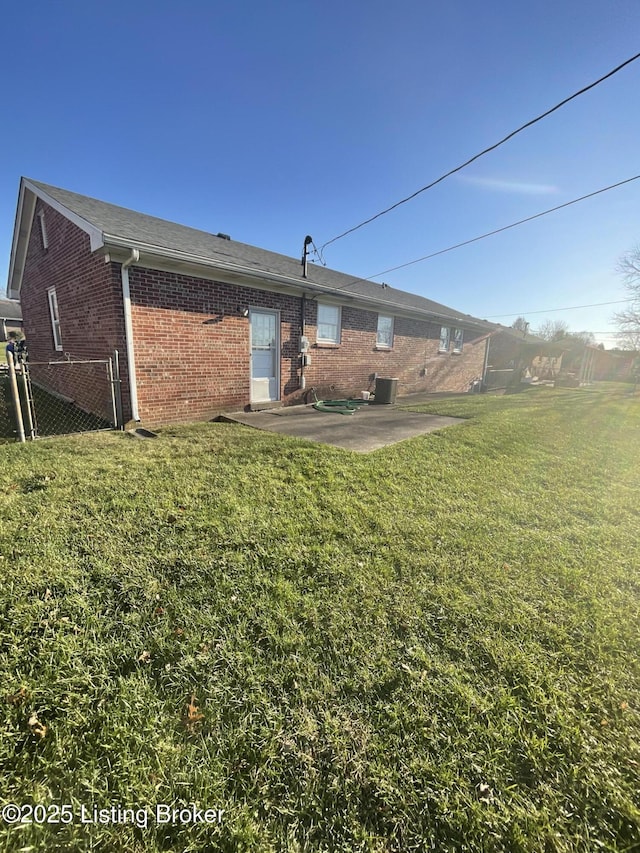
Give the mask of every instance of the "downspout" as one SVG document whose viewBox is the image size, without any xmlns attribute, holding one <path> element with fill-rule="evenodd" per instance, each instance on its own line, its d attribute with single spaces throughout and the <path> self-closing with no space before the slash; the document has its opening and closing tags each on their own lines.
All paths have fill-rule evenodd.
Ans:
<svg viewBox="0 0 640 853">
<path fill-rule="evenodd" d="M 306 388 L 305 365 L 307 358 L 307 354 L 302 345 L 303 339 L 305 336 L 305 322 L 306 300 L 306 295 L 303 291 L 301 301 L 301 334 L 299 350 L 300 354 L 300 381 L 299 386 L 302 391 Z M 306 280 L 308 269 L 308 246 L 313 243 L 312 237 L 308 235 L 304 238 L 302 257 L 302 277 Z"/>
<path fill-rule="evenodd" d="M 301 300 L 301 343 L 299 348 L 301 352 L 300 357 L 301 361 L 300 389 L 303 390 L 306 388 L 305 365 L 305 354 L 302 350 L 302 340 L 305 336 L 306 293 L 303 293 Z"/>
<path fill-rule="evenodd" d="M 121 266 L 122 290 L 123 298 L 125 329 L 125 335 L 130 394 L 131 418 L 137 422 L 140 421 L 138 406 L 138 402 L 133 337 L 129 274 L 129 266 L 133 263 L 139 261 L 140 254 L 138 249 L 131 249 L 131 255 Z"/>
</svg>

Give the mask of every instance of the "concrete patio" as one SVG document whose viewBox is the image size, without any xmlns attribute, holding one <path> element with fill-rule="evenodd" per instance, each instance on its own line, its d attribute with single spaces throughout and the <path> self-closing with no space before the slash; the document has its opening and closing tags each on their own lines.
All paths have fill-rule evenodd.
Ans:
<svg viewBox="0 0 640 853">
<path fill-rule="evenodd" d="M 221 415 L 219 420 L 235 423 L 335 446 L 361 453 L 366 453 L 411 438 L 461 423 L 464 419 L 412 412 L 392 404 L 388 405 L 362 405 L 352 416 L 315 410 L 312 405 L 286 407 L 256 412 L 240 412 Z M 404 405 L 420 401 L 412 399 L 403 398 Z"/>
</svg>

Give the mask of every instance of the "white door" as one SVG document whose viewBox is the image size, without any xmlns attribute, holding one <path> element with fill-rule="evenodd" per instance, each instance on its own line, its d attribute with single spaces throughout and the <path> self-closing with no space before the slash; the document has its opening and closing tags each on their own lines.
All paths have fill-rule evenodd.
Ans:
<svg viewBox="0 0 640 853">
<path fill-rule="evenodd" d="M 252 403 L 275 401 L 279 399 L 279 315 L 277 311 L 250 309 L 251 380 L 251 399 Z"/>
</svg>

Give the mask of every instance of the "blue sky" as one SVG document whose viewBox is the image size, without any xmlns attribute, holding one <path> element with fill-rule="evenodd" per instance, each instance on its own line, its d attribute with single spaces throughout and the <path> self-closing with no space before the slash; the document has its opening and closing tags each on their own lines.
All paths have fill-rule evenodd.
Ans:
<svg viewBox="0 0 640 853">
<path fill-rule="evenodd" d="M 635 0 L 542 0 L 537 3 L 401 0 L 234 2 L 115 0 L 108 4 L 38 1 L 5 7 L 0 38 L 0 66 L 5 120 L 0 162 L 0 253 L 5 283 L 20 175 L 297 257 L 306 233 L 319 245 L 415 191 L 640 51 L 640 7 Z M 640 173 L 640 60 L 458 174 L 391 213 L 325 248 L 328 266 L 365 278 Z M 614 267 L 620 255 L 640 243 L 640 180 L 510 231 L 378 278 L 480 317 L 495 317 L 507 325 L 522 312 L 534 327 L 547 319 L 565 320 L 573 330 L 592 330 L 608 346 L 613 344 L 611 318 L 618 305 L 551 313 L 549 309 L 625 299 L 622 282 Z"/>
</svg>

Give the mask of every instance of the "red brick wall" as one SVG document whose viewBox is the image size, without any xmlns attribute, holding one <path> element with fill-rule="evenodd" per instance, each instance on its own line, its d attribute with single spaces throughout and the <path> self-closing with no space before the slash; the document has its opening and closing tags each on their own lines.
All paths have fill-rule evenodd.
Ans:
<svg viewBox="0 0 640 853">
<path fill-rule="evenodd" d="M 241 314 L 246 307 L 276 309 L 280 311 L 281 397 L 286 404 L 308 399 L 300 389 L 299 337 L 301 333 L 301 298 L 166 272 L 131 266 L 129 270 L 140 420 L 148 424 L 208 419 L 223 411 L 246 408 L 250 400 L 249 320 Z M 21 298 L 31 361 L 61 360 L 67 352 L 75 359 L 108 358 L 116 347 L 120 351 L 123 400 L 126 419 L 130 417 L 120 266 L 91 253 L 88 235 L 52 209 L 38 201 L 28 250 Z M 399 378 L 399 394 L 423 391 L 465 391 L 482 374 L 486 339 L 466 328 L 463 354 L 438 354 L 440 323 L 395 318 L 394 347 L 389 351 L 376 349 L 377 312 L 342 306 L 342 340 L 338 348 L 316 346 L 317 301 L 306 299 L 305 332 L 311 343 L 311 363 L 305 372 L 307 391 L 316 387 L 319 396 L 342 396 L 374 388 L 373 374 Z M 47 293 L 50 286 L 56 287 L 63 347 L 62 354 L 54 349 Z M 44 209 L 49 249 L 43 250 L 37 212 Z M 83 404 L 83 391 L 76 381 L 75 388 L 61 387 L 55 389 Z"/>
<path fill-rule="evenodd" d="M 116 348 L 120 351 L 124 405 L 128 413 L 128 387 L 121 286 L 119 267 L 91 253 L 89 236 L 74 224 L 44 203 L 38 200 L 30 235 L 20 297 L 24 321 L 24 330 L 31 362 L 58 361 L 65 359 L 67 353 L 74 359 L 102 359 L 110 357 Z M 46 371 L 52 389 L 78 402 L 80 407 L 95 410 L 96 388 L 89 385 L 90 370 Z M 47 291 L 51 286 L 56 288 L 63 351 L 55 351 Z M 48 249 L 43 249 L 38 212 L 44 210 Z M 105 415 L 110 413 L 99 410 L 96 414 Z"/>
<path fill-rule="evenodd" d="M 141 421 L 150 424 L 173 421 L 191 421 L 211 418 L 223 411 L 238 410 L 248 405 L 250 397 L 249 320 L 241 314 L 246 307 L 279 309 L 281 324 L 281 394 L 287 399 L 297 388 L 297 380 L 291 368 L 296 361 L 300 324 L 300 300 L 294 297 L 138 267 L 130 267 L 130 282 L 138 397 Z"/>
<path fill-rule="evenodd" d="M 439 353 L 441 321 L 432 322 L 395 317 L 393 347 L 389 350 L 376 348 L 378 312 L 343 306 L 341 313 L 341 341 L 338 348 L 316 343 L 317 304 L 315 300 L 307 300 L 307 336 L 312 344 L 310 352 L 312 365 L 305 370 L 307 388 L 313 386 L 339 396 L 375 388 L 374 375 L 399 379 L 399 394 L 442 391 L 467 392 L 474 379 L 482 377 L 486 342 L 486 337 L 468 329 L 464 330 L 463 352 L 459 354 L 447 353 Z"/>
<path fill-rule="evenodd" d="M 301 298 L 131 266 L 130 280 L 138 395 L 141 421 L 150 425 L 173 421 L 189 421 L 212 418 L 221 411 L 246 408 L 250 400 L 249 320 L 241 315 L 245 307 L 277 309 L 281 315 L 281 399 L 288 404 L 306 399 L 299 386 L 300 366 L 298 347 L 301 330 Z M 334 348 L 316 345 L 316 301 L 307 298 L 305 332 L 311 343 L 311 365 L 305 369 L 307 391 L 316 387 L 319 396 L 340 396 L 374 388 L 373 374 L 400 378 L 399 394 L 421 391 L 467 391 L 472 381 L 482 375 L 486 338 L 466 329 L 463 354 L 438 354 L 440 323 L 396 318 L 393 350 L 385 351 L 376 349 L 377 312 L 342 306 L 342 343 Z"/>
</svg>

